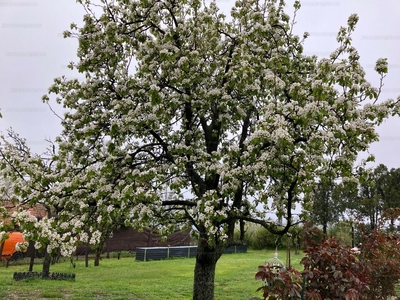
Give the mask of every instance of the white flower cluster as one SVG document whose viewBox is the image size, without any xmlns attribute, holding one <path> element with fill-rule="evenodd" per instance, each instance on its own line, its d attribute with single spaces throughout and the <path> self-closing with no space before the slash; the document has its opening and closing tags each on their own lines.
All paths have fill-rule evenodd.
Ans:
<svg viewBox="0 0 400 300">
<path fill-rule="evenodd" d="M 389 72 L 388 71 L 388 63 L 386 58 L 379 58 L 376 63 L 375 67 L 375 71 L 376 71 L 381 74 Z"/>
<path fill-rule="evenodd" d="M 28 210 L 24 210 L 20 211 L 17 211 L 13 212 L 11 216 L 17 224 L 32 224 L 37 222 L 37 218 L 31 214 Z"/>
<path fill-rule="evenodd" d="M 91 237 L 89 243 L 92 245 L 96 245 L 100 243 L 100 239 L 102 235 L 101 231 L 97 230 L 95 230 L 95 231 L 91 233 Z"/>
<path fill-rule="evenodd" d="M 83 231 L 79 234 L 79 241 L 83 243 L 87 243 L 89 239 L 89 236 L 87 232 Z"/>
<path fill-rule="evenodd" d="M 75 239 L 71 239 L 69 242 L 65 242 L 61 244 L 60 249 L 60 254 L 64 257 L 70 257 L 72 254 L 76 249 L 76 241 Z"/>
<path fill-rule="evenodd" d="M 24 239 L 35 241 L 34 247 L 37 249 L 43 249 L 47 247 L 47 250 L 50 254 L 60 248 L 62 256 L 69 256 L 73 252 L 76 242 L 76 238 L 72 237 L 70 232 L 65 233 L 63 234 L 59 233 L 59 229 L 70 227 L 67 223 L 63 222 L 58 226 L 57 220 L 53 218 L 45 218 L 38 220 L 27 211 L 18 211 L 13 213 L 12 216 L 15 221 L 19 223 L 23 231 Z M 16 245 L 18 251 L 23 251 L 27 247 L 26 243 L 20 243 Z"/>
<path fill-rule="evenodd" d="M 134 216 L 134 218 L 137 223 L 142 223 L 146 220 L 153 218 L 154 212 L 151 206 L 142 204 L 140 203 L 131 209 L 130 214 L 132 216 Z"/>
<path fill-rule="evenodd" d="M 0 243 L 2 243 L 7 237 L 8 239 L 8 233 L 5 231 L 0 231 Z"/>
<path fill-rule="evenodd" d="M 23 251 L 27 250 L 27 249 L 29 245 L 30 244 L 26 241 L 22 242 L 17 242 L 15 245 L 15 250 L 19 252 L 23 252 Z"/>
<path fill-rule="evenodd" d="M 220 220 L 226 218 L 228 215 L 228 211 L 226 206 L 219 208 L 219 205 L 223 199 L 218 198 L 215 190 L 207 192 L 204 198 L 197 201 L 196 209 L 193 210 L 193 213 L 197 215 L 198 222 L 204 225 L 208 234 L 209 240 L 211 242 L 217 238 L 223 240 L 227 238 L 227 235 L 223 232 L 223 228 L 218 224 Z"/>
</svg>

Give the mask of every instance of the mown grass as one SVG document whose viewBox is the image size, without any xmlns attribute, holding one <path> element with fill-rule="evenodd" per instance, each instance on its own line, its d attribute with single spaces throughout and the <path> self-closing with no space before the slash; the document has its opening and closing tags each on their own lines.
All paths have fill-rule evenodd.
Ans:
<svg viewBox="0 0 400 300">
<path fill-rule="evenodd" d="M 188 300 L 192 298 L 193 274 L 195 258 L 185 258 L 145 262 L 135 261 L 134 257 L 123 257 L 119 260 L 115 258 L 101 260 L 99 267 L 93 267 L 93 260 L 90 261 L 89 267 L 86 268 L 83 260 L 76 261 L 76 268 L 73 268 L 68 260 L 51 266 L 51 272 L 76 273 L 76 281 L 55 281 L 35 279 L 16 281 L 12 280 L 14 272 L 24 272 L 28 270 L 28 265 L 11 265 L 7 268 L 0 267 L 0 299 L 28 299 L 32 300 L 45 299 L 58 299 L 81 300 L 95 299 L 114 300 L 140 299 L 147 300 Z M 273 256 L 274 250 L 254 251 L 250 250 L 246 253 L 226 254 L 221 257 L 217 265 L 215 283 L 215 300 L 230 300 L 247 299 L 261 295 L 255 291 L 262 283 L 253 279 L 258 266 Z M 304 255 L 292 255 L 292 264 L 296 269 L 301 269 L 299 262 Z M 279 251 L 279 258 L 285 262 L 286 256 L 285 251 Z M 35 265 L 34 271 L 41 272 L 41 265 Z"/>
</svg>

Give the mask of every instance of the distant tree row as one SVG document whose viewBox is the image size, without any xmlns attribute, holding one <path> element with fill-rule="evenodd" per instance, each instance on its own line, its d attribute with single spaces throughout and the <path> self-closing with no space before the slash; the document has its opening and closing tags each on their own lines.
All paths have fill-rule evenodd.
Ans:
<svg viewBox="0 0 400 300">
<path fill-rule="evenodd" d="M 336 223 L 342 220 L 348 220 L 363 219 L 372 229 L 376 228 L 379 217 L 387 210 L 400 207 L 400 168 L 393 168 L 389 170 L 386 165 L 380 164 L 368 172 L 364 170 L 359 174 L 362 179 L 359 183 L 353 182 L 320 182 L 314 192 L 314 199 L 312 208 L 310 211 L 310 219 L 313 224 L 322 226 L 324 232 L 326 235 L 328 226 Z M 390 226 L 394 228 L 394 217 L 390 221 Z"/>
</svg>

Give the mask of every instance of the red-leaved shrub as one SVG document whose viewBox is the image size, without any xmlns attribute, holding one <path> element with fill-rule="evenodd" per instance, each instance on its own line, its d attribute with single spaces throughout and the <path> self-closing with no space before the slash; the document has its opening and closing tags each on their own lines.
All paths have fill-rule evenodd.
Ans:
<svg viewBox="0 0 400 300">
<path fill-rule="evenodd" d="M 338 240 L 332 238 L 326 240 L 319 244 L 309 245 L 305 250 L 306 256 L 300 261 L 304 266 L 303 276 L 305 277 L 305 289 L 306 299 L 319 300 L 323 300 L 327 299 L 336 300 L 342 299 L 351 300 L 368 299 L 364 296 L 368 288 L 370 281 L 370 273 L 369 266 L 362 261 L 358 260 L 353 252 L 349 249 L 341 247 Z"/>
<path fill-rule="evenodd" d="M 283 299 L 332 300 L 368 300 L 385 299 L 396 294 L 395 288 L 400 279 L 400 236 L 396 233 L 389 233 L 380 227 L 373 230 L 369 229 L 365 226 L 359 226 L 359 233 L 362 238 L 361 250 L 356 252 L 348 248 L 342 247 L 337 239 L 331 238 L 318 242 L 313 238 L 317 230 L 313 228 L 305 228 L 303 241 L 306 246 L 304 251 L 306 255 L 300 262 L 304 267 L 302 274 L 291 268 L 278 269 L 268 266 L 260 266 L 255 278 L 263 281 L 263 286 L 258 289 L 263 291 L 263 297 L 270 300 Z"/>
</svg>

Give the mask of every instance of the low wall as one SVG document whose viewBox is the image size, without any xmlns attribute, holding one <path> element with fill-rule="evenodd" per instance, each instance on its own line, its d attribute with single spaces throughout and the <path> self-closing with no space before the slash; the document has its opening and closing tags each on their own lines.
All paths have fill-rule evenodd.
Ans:
<svg viewBox="0 0 400 300">
<path fill-rule="evenodd" d="M 140 247 L 136 248 L 136 260 L 141 261 L 155 260 L 159 260 L 177 257 L 195 257 L 197 252 L 197 246 L 176 246 L 174 247 Z M 224 254 L 235 253 L 242 253 L 247 252 L 247 245 L 234 245 L 236 246 L 231 246 L 225 250 Z"/>
</svg>

